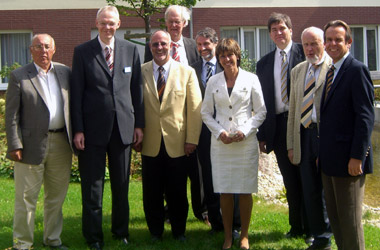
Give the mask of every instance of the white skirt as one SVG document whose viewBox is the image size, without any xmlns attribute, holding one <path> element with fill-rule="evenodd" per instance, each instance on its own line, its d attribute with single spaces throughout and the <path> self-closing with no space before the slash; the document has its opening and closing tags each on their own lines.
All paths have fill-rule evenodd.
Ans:
<svg viewBox="0 0 380 250">
<path fill-rule="evenodd" d="M 217 193 L 256 193 L 258 189 L 258 171 L 259 149 L 257 138 L 255 133 L 253 133 L 240 142 L 234 142 L 230 144 L 224 144 L 221 140 L 217 140 L 213 135 L 211 141 L 211 152 L 212 172 L 214 192 Z"/>
</svg>

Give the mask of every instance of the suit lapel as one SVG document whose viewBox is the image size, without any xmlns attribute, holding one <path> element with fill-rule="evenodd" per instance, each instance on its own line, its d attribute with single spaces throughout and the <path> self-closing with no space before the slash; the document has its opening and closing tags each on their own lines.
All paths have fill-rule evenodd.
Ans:
<svg viewBox="0 0 380 250">
<path fill-rule="evenodd" d="M 151 93 L 155 93 L 154 96 L 157 100 L 159 103 L 159 99 L 157 90 L 156 83 L 154 79 L 153 69 L 153 65 L 152 61 L 149 61 L 146 67 L 143 67 L 143 71 L 142 75 L 147 83 L 149 90 L 150 88 Z"/>
<path fill-rule="evenodd" d="M 170 69 L 166 83 L 165 89 L 162 98 L 162 102 L 161 107 L 165 105 L 167 98 L 171 91 L 175 85 L 177 81 L 177 79 L 182 79 L 180 78 L 179 67 L 179 63 L 173 60 L 172 61 L 170 67 Z"/>
<path fill-rule="evenodd" d="M 105 59 L 103 53 L 101 46 L 98 40 L 98 37 L 97 37 L 93 39 L 91 44 L 92 48 L 92 52 L 94 56 L 103 69 L 107 72 L 110 77 L 112 77 L 112 75 L 107 64 Z M 117 54 L 116 52 L 117 48 L 116 41 L 115 42 L 115 55 Z"/>
<path fill-rule="evenodd" d="M 331 64 L 331 62 L 328 56 L 326 55 L 325 61 L 322 63 L 319 75 L 317 80 L 316 81 L 316 91 L 322 86 L 325 81 L 325 79 L 328 69 L 329 71 L 329 67 Z"/>
<path fill-rule="evenodd" d="M 27 69 L 29 80 L 30 78 L 31 83 L 35 88 L 37 92 L 43 100 L 46 106 L 48 107 L 48 103 L 41 84 L 38 78 L 37 77 L 38 72 L 37 71 L 34 64 L 32 63 L 30 64 L 29 64 Z"/>
</svg>

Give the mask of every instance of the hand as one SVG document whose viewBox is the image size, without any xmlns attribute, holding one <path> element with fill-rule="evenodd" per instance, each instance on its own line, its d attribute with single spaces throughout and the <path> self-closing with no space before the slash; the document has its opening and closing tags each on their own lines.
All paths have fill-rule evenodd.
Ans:
<svg viewBox="0 0 380 250">
<path fill-rule="evenodd" d="M 184 148 L 184 149 L 186 156 L 188 156 L 192 153 L 193 153 L 196 148 L 196 145 L 194 144 L 189 143 L 185 143 Z"/>
<path fill-rule="evenodd" d="M 348 165 L 348 171 L 351 176 L 357 176 L 363 174 L 362 167 L 362 161 L 358 159 L 350 158 Z"/>
<path fill-rule="evenodd" d="M 294 165 L 293 160 L 293 149 L 289 149 L 288 152 L 288 157 L 290 162 Z"/>
<path fill-rule="evenodd" d="M 135 128 L 134 131 L 133 139 L 133 143 L 132 147 L 136 150 L 134 151 L 140 152 L 142 149 L 143 133 L 142 129 L 140 128 Z"/>
<path fill-rule="evenodd" d="M 232 138 L 232 142 L 239 142 L 243 140 L 244 140 L 245 136 L 241 131 L 237 131 L 235 135 L 230 138 Z"/>
<path fill-rule="evenodd" d="M 21 161 L 22 159 L 22 150 L 20 149 L 19 149 L 9 152 L 9 154 L 12 159 L 12 160 L 17 161 Z"/>
<path fill-rule="evenodd" d="M 229 136 L 227 132 L 225 131 L 224 131 L 220 134 L 219 138 L 224 144 L 228 144 L 232 143 L 232 138 L 230 137 Z"/>
<path fill-rule="evenodd" d="M 263 153 L 267 153 L 266 146 L 266 141 L 260 141 L 259 144 L 260 152 Z"/>
<path fill-rule="evenodd" d="M 75 147 L 79 150 L 84 150 L 85 148 L 85 140 L 84 133 L 82 132 L 77 132 L 74 137 L 74 143 Z"/>
</svg>

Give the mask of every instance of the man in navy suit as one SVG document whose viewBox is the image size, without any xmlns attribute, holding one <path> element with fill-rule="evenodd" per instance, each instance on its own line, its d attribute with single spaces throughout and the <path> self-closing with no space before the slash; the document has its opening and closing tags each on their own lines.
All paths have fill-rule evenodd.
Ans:
<svg viewBox="0 0 380 250">
<path fill-rule="evenodd" d="M 303 49 L 301 44 L 292 42 L 292 24 L 288 14 L 272 13 L 268 21 L 268 28 L 271 38 L 276 45 L 276 49 L 266 55 L 257 62 L 257 74 L 261 84 L 267 111 L 266 119 L 259 129 L 257 135 L 259 142 L 261 152 L 268 153 L 274 150 L 283 179 L 286 190 L 287 199 L 289 208 L 289 223 L 291 228 L 286 237 L 297 237 L 309 233 L 306 224 L 306 217 L 303 210 L 302 187 L 299 169 L 293 165 L 288 158 L 286 139 L 288 112 L 288 101 L 290 94 L 290 70 L 299 63 L 305 60 Z"/>
<path fill-rule="evenodd" d="M 373 172 L 373 164 L 371 142 L 371 135 L 374 123 L 374 110 L 373 106 L 374 96 L 373 84 L 367 67 L 362 63 L 352 57 L 349 52 L 352 42 L 351 30 L 347 24 L 340 20 L 328 22 L 324 28 L 325 36 L 325 47 L 326 51 L 332 59 L 333 63 L 326 77 L 325 89 L 322 95 L 320 114 L 320 135 L 319 166 L 322 171 L 322 179 L 325 192 L 326 206 L 332 229 L 338 249 L 350 250 L 365 250 L 363 228 L 361 223 L 365 181 L 366 175 Z"/>
<path fill-rule="evenodd" d="M 197 150 L 197 154 L 201 167 L 204 195 L 204 204 L 206 204 L 208 219 L 212 229 L 210 233 L 223 231 L 223 225 L 220 207 L 220 195 L 215 193 L 213 187 L 210 155 L 211 133 L 207 126 L 202 122 L 202 129 Z M 191 65 L 195 69 L 198 79 L 203 99 L 208 79 L 215 74 L 223 71 L 223 68 L 219 64 L 215 55 L 215 51 L 218 41 L 217 33 L 214 29 L 207 27 L 205 29 L 198 31 L 196 38 L 197 48 L 202 59 Z M 235 196 L 233 236 L 238 239 L 241 225 L 240 221 L 240 217 L 238 195 Z"/>
<path fill-rule="evenodd" d="M 76 47 L 74 51 L 71 91 L 72 97 L 72 115 L 74 143 L 79 152 L 79 168 L 81 177 L 82 195 L 82 228 L 83 234 L 91 249 L 102 249 L 103 245 L 102 218 L 102 201 L 106 160 L 106 154 L 108 157 L 108 166 L 110 175 L 112 195 L 112 230 L 113 236 L 124 244 L 128 244 L 129 205 L 128 201 L 129 171 L 131 148 L 131 144 L 139 145 L 142 141 L 144 122 L 143 89 L 142 89 L 140 60 L 136 46 L 126 41 L 113 37 L 120 24 L 119 13 L 115 7 L 105 6 L 98 11 L 96 19 L 96 26 L 100 34 L 94 39 Z"/>
</svg>

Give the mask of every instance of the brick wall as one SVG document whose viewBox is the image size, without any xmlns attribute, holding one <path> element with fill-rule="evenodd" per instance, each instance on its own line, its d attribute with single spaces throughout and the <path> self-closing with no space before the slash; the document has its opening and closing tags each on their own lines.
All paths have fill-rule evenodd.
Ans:
<svg viewBox="0 0 380 250">
<path fill-rule="evenodd" d="M 293 24 L 293 37 L 295 41 L 300 41 L 300 35 L 303 29 L 309 26 L 314 26 L 321 27 L 330 20 L 335 19 L 341 19 L 352 25 L 357 25 L 380 24 L 380 7 L 331 7 L 307 8 L 302 8 L 193 8 L 193 20 L 194 34 L 201 29 L 207 26 L 211 27 L 220 32 L 220 27 L 233 26 L 266 26 L 269 15 L 273 12 L 279 12 L 286 13 L 291 17 Z M 91 29 L 95 29 L 95 23 L 96 9 L 87 9 L 79 10 L 66 9 L 62 10 L 30 10 L 0 11 L 0 31 L 30 30 L 33 34 L 38 33 L 48 33 L 52 35 L 56 41 L 57 49 L 54 60 L 61 62 L 70 66 L 72 61 L 72 56 L 74 47 L 90 39 Z M 127 17 L 121 16 L 122 28 L 133 28 L 144 27 L 143 19 L 132 17 Z M 158 16 L 152 18 L 152 26 L 157 27 L 160 25 L 155 21 Z M 185 28 L 184 36 L 189 36 L 189 28 Z"/>
</svg>

